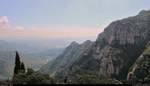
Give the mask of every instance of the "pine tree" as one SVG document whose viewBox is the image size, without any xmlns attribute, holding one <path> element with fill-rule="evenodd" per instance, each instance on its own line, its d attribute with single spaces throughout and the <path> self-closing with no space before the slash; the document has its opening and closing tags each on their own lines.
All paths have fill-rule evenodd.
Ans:
<svg viewBox="0 0 150 86">
<path fill-rule="evenodd" d="M 21 69 L 21 65 L 19 53 L 16 51 L 15 63 L 14 74 L 14 75 L 19 73 L 20 69 Z"/>
<path fill-rule="evenodd" d="M 25 73 L 25 66 L 23 62 L 21 64 L 21 72 L 24 73 Z"/>
</svg>

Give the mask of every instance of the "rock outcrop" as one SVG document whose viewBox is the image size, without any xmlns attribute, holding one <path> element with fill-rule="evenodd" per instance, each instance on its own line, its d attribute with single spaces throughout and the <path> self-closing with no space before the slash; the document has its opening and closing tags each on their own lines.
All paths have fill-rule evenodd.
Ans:
<svg viewBox="0 0 150 86">
<path fill-rule="evenodd" d="M 131 17 L 119 20 L 112 22 L 109 26 L 105 28 L 104 32 L 100 33 L 91 50 L 86 56 L 82 55 L 80 59 L 83 61 L 82 62 L 77 64 L 80 65 L 82 65 L 81 69 L 84 70 L 85 67 L 83 66 L 88 66 L 83 64 L 88 64 L 91 62 L 83 63 L 87 61 L 84 61 L 83 58 L 89 58 L 93 60 L 93 61 L 95 60 L 96 61 L 92 64 L 91 65 L 95 65 L 93 72 L 94 71 L 99 71 L 99 74 L 107 77 L 121 79 L 125 79 L 128 72 L 129 67 L 134 63 L 137 58 L 143 51 L 146 44 L 150 39 L 150 11 L 143 11 L 138 14 L 138 15 Z M 89 68 L 85 69 L 86 70 L 88 71 L 90 68 L 90 65 L 88 65 Z"/>
<path fill-rule="evenodd" d="M 84 43 L 80 44 L 79 44 L 76 42 L 75 41 L 70 44 L 64 51 L 64 52 L 57 57 L 52 61 L 48 62 L 47 64 L 40 68 L 42 69 L 38 70 L 43 73 L 51 73 L 52 75 L 54 74 L 55 76 L 55 73 L 62 72 L 63 74 L 67 74 L 69 70 L 68 70 L 69 68 L 74 62 L 75 61 L 79 58 L 81 54 L 85 54 L 86 56 L 86 53 L 91 46 L 92 46 L 93 42 L 92 42 L 89 40 L 85 41 Z"/>
<path fill-rule="evenodd" d="M 86 73 L 98 75 L 100 75 L 96 77 L 100 77 L 115 78 L 121 80 L 125 80 L 129 69 L 130 67 L 142 53 L 146 44 L 147 44 L 150 39 L 150 10 L 146 11 L 141 11 L 138 15 L 119 20 L 112 22 L 109 26 L 105 28 L 103 32 L 98 35 L 98 37 L 94 43 L 93 42 L 91 47 L 89 44 L 85 47 L 81 48 L 81 45 L 78 46 L 82 49 L 77 48 L 67 51 L 63 51 L 66 53 L 74 51 L 74 53 L 64 55 L 60 55 L 57 59 L 60 59 L 59 63 L 54 62 L 52 68 L 55 66 L 57 68 L 56 73 L 55 75 L 59 77 L 70 76 L 70 79 L 74 79 L 71 77 L 75 77 L 75 75 L 83 73 Z M 67 63 L 66 64 L 66 65 L 59 66 L 59 68 L 55 65 L 61 64 L 63 62 Z M 64 67 L 62 68 L 66 69 L 64 70 L 59 71 L 58 69 Z M 65 74 L 63 73 L 67 70 L 70 73 Z M 75 60 L 71 58 L 79 58 Z M 52 70 L 50 65 L 48 66 L 50 66 L 49 70 Z M 71 65 L 67 66 L 69 65 L 71 61 Z M 86 49 L 88 46 L 88 50 Z M 67 59 L 64 58 L 69 58 Z"/>
</svg>

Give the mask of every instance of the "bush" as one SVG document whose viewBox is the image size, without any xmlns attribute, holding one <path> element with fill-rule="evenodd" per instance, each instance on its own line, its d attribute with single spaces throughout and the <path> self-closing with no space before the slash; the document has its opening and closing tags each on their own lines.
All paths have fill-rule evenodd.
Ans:
<svg viewBox="0 0 150 86">
<path fill-rule="evenodd" d="M 48 74 L 42 74 L 38 72 L 34 72 L 31 68 L 27 73 L 20 73 L 14 76 L 13 80 L 13 84 L 54 84 L 55 82 L 55 81 L 51 76 L 50 78 Z"/>
</svg>

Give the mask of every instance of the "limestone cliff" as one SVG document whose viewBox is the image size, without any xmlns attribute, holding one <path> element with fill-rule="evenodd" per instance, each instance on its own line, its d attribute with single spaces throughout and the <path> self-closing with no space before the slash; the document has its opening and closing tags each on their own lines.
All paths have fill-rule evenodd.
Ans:
<svg viewBox="0 0 150 86">
<path fill-rule="evenodd" d="M 108 27 L 106 27 L 103 33 L 100 33 L 95 43 L 95 47 L 93 47 L 93 56 L 94 58 L 99 60 L 100 62 L 100 71 L 102 75 L 106 75 L 112 77 L 113 75 L 118 76 L 124 72 L 126 75 L 128 67 L 131 65 L 142 52 L 146 43 L 150 40 L 150 11 L 141 11 L 138 15 L 120 20 L 115 21 L 111 23 Z M 126 76 L 121 76 L 124 77 Z"/>
<path fill-rule="evenodd" d="M 145 46 L 150 39 L 150 10 L 147 11 L 141 11 L 138 15 L 119 20 L 112 22 L 109 26 L 105 28 L 103 32 L 98 35 L 98 37 L 95 42 L 91 44 L 88 44 L 84 47 L 80 47 L 83 45 L 76 45 L 79 47 L 72 50 L 66 51 L 66 50 L 63 52 L 68 53 L 73 52 L 70 54 L 65 54 L 60 55 L 57 59 L 60 59 L 59 62 L 54 62 L 55 65 L 48 70 L 53 70 L 54 66 L 56 69 L 55 75 L 60 78 L 67 76 L 69 76 L 70 80 L 76 79 L 74 77 L 79 76 L 77 75 L 84 74 L 97 75 L 97 77 L 101 77 L 114 78 L 121 80 L 125 80 L 129 69 L 131 66 L 141 54 L 143 51 Z M 62 63 L 67 63 L 63 66 Z M 56 66 L 61 63 L 61 66 Z M 71 59 L 73 58 L 78 58 L 76 59 Z M 67 72 L 67 73 L 64 72 L 68 71 Z M 72 65 L 67 65 L 70 64 Z"/>
<path fill-rule="evenodd" d="M 89 52 L 85 55 L 82 54 L 79 60 L 75 62 L 74 61 L 74 66 L 71 66 L 70 68 L 75 71 L 79 71 L 79 70 L 83 72 L 83 70 L 86 71 L 93 71 L 93 73 L 100 73 L 98 74 L 106 77 L 109 78 L 126 79 L 126 76 L 128 72 L 129 67 L 133 64 L 138 57 L 143 51 L 146 44 L 150 39 L 150 12 L 149 10 L 147 11 L 141 11 L 138 15 L 119 20 L 112 22 L 109 26 L 105 28 L 104 32 L 100 33 L 97 39 L 94 43 L 92 47 Z"/>
</svg>

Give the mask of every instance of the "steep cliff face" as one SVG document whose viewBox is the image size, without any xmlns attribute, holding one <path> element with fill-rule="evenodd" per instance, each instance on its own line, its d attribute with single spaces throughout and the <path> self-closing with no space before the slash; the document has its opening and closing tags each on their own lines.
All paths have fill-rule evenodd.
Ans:
<svg viewBox="0 0 150 86">
<path fill-rule="evenodd" d="M 119 79 L 126 79 L 126 76 L 128 72 L 129 67 L 133 64 L 139 55 L 143 52 L 145 44 L 150 40 L 150 11 L 141 11 L 138 15 L 131 17 L 126 18 L 121 20 L 119 20 L 112 22 L 109 26 L 105 28 L 104 32 L 100 33 L 97 39 L 93 44 L 93 45 L 86 55 L 82 54 L 78 60 L 74 62 L 72 66 L 69 68 L 71 69 L 70 71 L 71 75 L 76 75 L 74 74 L 78 72 L 76 71 L 85 72 L 98 73 L 98 75 L 108 77 L 106 78 L 111 78 L 113 77 Z"/>
<path fill-rule="evenodd" d="M 65 55 L 61 55 L 56 59 L 60 59 L 59 63 L 60 64 L 65 61 L 66 65 L 60 66 L 57 69 L 55 75 L 60 78 L 67 76 L 69 76 L 70 80 L 74 81 L 78 79 L 74 79 L 79 75 L 84 74 L 97 75 L 95 76 L 99 77 L 116 78 L 120 80 L 125 80 L 129 69 L 132 64 L 133 64 L 143 51 L 145 46 L 150 39 L 150 10 L 148 11 L 141 11 L 138 15 L 119 20 L 112 22 L 109 26 L 105 28 L 104 32 L 100 33 L 98 37 L 94 43 L 92 43 L 91 47 L 89 44 L 84 47 L 82 49 L 80 44 L 78 47 L 79 48 L 75 48 L 74 53 L 71 54 L 66 56 Z M 64 70 L 58 70 L 63 67 Z M 53 62 L 57 65 L 58 63 L 59 62 Z M 71 58 L 79 58 L 75 60 Z M 68 64 L 72 64 L 70 65 L 68 67 Z M 68 58 L 69 59 L 64 59 L 64 58 Z M 54 68 L 54 67 L 55 66 L 51 67 Z M 71 51 L 66 51 L 69 52 Z M 53 69 L 48 69 L 51 70 Z"/>
<path fill-rule="evenodd" d="M 86 53 L 91 46 L 92 46 L 92 42 L 88 40 L 87 41 L 83 42 L 85 43 L 79 44 L 75 42 L 72 42 L 64 51 L 64 52 L 55 59 L 52 61 L 51 61 L 42 67 L 41 66 L 40 72 L 45 73 L 51 73 L 52 75 L 54 74 L 55 76 L 55 73 L 59 73 L 61 72 L 63 74 L 67 74 L 68 70 L 69 71 L 68 69 L 74 62 L 75 61 L 80 57 L 80 55 L 84 53 L 85 55 Z"/>
<path fill-rule="evenodd" d="M 105 29 L 103 33 L 99 35 L 97 41 L 100 41 L 101 39 L 105 39 L 107 43 L 111 45 L 112 43 L 113 45 L 116 40 L 118 41 L 117 43 L 122 45 L 129 44 L 138 44 L 139 42 L 143 42 L 140 40 L 146 40 L 148 37 L 149 32 L 146 32 L 150 30 L 148 29 L 150 25 L 149 24 L 150 20 L 148 19 L 150 19 L 150 15 L 142 14 L 144 15 L 140 14 L 139 15 L 132 17 L 127 18 L 122 20 L 120 20 L 113 22 Z"/>
<path fill-rule="evenodd" d="M 102 73 L 101 74 L 110 76 L 111 77 L 113 76 L 111 75 L 120 76 L 122 75 L 120 74 L 126 74 L 129 67 L 136 59 L 142 52 L 146 43 L 150 40 L 150 11 L 142 11 L 136 16 L 135 16 L 120 20 L 113 22 L 104 30 L 104 32 L 99 35 L 95 43 L 95 47 L 93 47 L 93 56 L 95 59 L 99 59 L 100 63 L 100 69 Z M 124 77 L 125 79 L 125 76 L 121 76 Z"/>
</svg>

